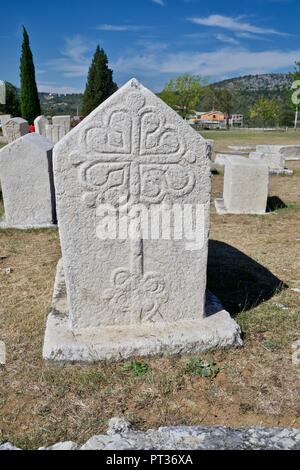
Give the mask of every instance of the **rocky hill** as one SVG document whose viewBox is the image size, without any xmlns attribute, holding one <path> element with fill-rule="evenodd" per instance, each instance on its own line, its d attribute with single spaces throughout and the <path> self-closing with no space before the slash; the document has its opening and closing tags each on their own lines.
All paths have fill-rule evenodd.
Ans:
<svg viewBox="0 0 300 470">
<path fill-rule="evenodd" d="M 292 79 L 290 74 L 284 74 L 279 73 L 276 74 L 249 75 L 230 79 L 219 82 L 212 84 L 213 88 L 214 87 L 226 88 L 230 90 L 234 90 L 245 91 L 254 93 L 262 91 L 282 91 L 286 92 L 290 88 L 292 83 Z"/>
<path fill-rule="evenodd" d="M 246 125 L 257 125 L 253 122 L 249 119 L 249 112 L 251 108 L 259 99 L 263 97 L 271 100 L 275 100 L 280 106 L 280 114 L 278 123 L 283 126 L 289 126 L 293 124 L 294 112 L 290 97 L 290 90 L 292 82 L 292 78 L 290 74 L 263 74 L 261 75 L 249 75 L 230 79 L 214 83 L 208 86 L 208 92 L 200 102 L 199 105 L 200 110 L 209 110 L 220 106 L 216 98 L 217 94 L 213 92 L 224 88 L 231 91 L 234 111 L 234 113 L 240 113 L 244 115 Z"/>
</svg>

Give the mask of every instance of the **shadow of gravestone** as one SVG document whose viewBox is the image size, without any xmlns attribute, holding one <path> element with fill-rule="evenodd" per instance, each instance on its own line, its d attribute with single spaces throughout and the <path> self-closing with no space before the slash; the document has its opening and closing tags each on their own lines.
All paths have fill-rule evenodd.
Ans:
<svg viewBox="0 0 300 470">
<path fill-rule="evenodd" d="M 287 206 L 280 198 L 276 196 L 271 196 L 273 197 L 268 197 L 267 201 L 267 205 L 266 212 L 273 212 L 279 209 L 283 209 L 288 207 Z"/>
<path fill-rule="evenodd" d="M 269 270 L 246 255 L 237 249 L 223 242 L 212 240 L 209 241 L 207 279 L 207 286 L 210 291 L 217 296 L 224 307 L 230 314 L 234 315 L 242 311 L 246 311 L 256 306 L 269 299 L 277 292 L 288 287 L 285 283 L 272 274 Z"/>
</svg>

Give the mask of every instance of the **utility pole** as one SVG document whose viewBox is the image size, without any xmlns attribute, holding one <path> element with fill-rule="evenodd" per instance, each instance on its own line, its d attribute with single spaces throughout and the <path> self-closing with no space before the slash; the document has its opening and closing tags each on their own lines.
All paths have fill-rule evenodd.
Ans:
<svg viewBox="0 0 300 470">
<path fill-rule="evenodd" d="M 295 130 L 297 129 L 298 115 L 298 106 L 296 107 L 295 116 L 294 128 Z"/>
</svg>

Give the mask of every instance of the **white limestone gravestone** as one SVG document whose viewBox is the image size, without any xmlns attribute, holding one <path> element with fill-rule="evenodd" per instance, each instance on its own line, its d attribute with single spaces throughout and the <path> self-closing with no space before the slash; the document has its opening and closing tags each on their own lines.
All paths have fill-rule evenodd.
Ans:
<svg viewBox="0 0 300 470">
<path fill-rule="evenodd" d="M 206 308 L 206 276 L 210 199 L 210 168 L 206 141 L 157 97 L 133 79 L 102 104 L 54 147 L 54 172 L 62 253 L 62 260 L 58 266 L 53 298 L 52 310 L 48 318 L 43 353 L 44 359 L 59 361 L 95 361 L 99 359 L 199 351 L 213 347 L 241 344 L 239 327 L 213 299 Z M 175 236 L 147 236 L 142 229 L 142 214 L 148 219 L 152 209 L 172 208 L 176 217 L 175 204 L 179 212 L 187 207 L 200 208 L 200 224 L 188 243 L 179 230 L 175 233 L 173 217 L 170 224 Z M 130 221 L 135 227 L 129 236 L 117 237 L 113 229 L 108 231 L 107 239 L 99 234 L 107 212 L 120 215 L 130 213 Z M 215 315 L 205 316 L 213 311 Z"/>
<path fill-rule="evenodd" d="M 52 151 L 53 145 L 47 140 L 41 136 L 35 133 L 30 133 L 7 145 L 0 152 L 0 170 L 1 186 L 3 195 L 5 214 L 3 219 L 0 223 L 0 227 L 24 229 L 31 228 L 51 227 L 55 222 L 56 217 L 55 210 L 55 200 L 52 163 Z"/>
<path fill-rule="evenodd" d="M 40 135 L 44 137 L 46 137 L 46 126 L 49 125 L 49 121 L 48 120 L 45 116 L 41 115 L 42 116 L 39 116 L 34 120 L 35 132 Z"/>
<path fill-rule="evenodd" d="M 57 125 L 51 124 L 53 125 L 48 124 L 47 126 L 46 124 L 46 136 L 48 140 L 54 144 L 55 144 L 61 140 L 66 134 L 65 126 L 63 125 Z"/>
<path fill-rule="evenodd" d="M 4 128 L 4 132 L 6 137 L 8 141 L 8 143 L 10 143 L 14 141 L 27 134 L 28 134 L 29 130 L 29 126 L 27 121 L 22 118 L 18 117 L 11 119 L 5 123 Z"/>
<path fill-rule="evenodd" d="M 285 168 L 285 161 L 286 157 L 289 153 L 293 154 L 295 150 L 294 146 L 289 150 L 282 150 L 287 148 L 283 146 L 271 145 L 258 145 L 255 152 L 251 152 L 249 156 L 250 159 L 258 160 L 262 161 L 267 164 L 269 169 L 269 173 L 275 175 L 281 175 L 292 176 L 294 171 Z"/>
<path fill-rule="evenodd" d="M 9 114 L 4 114 L 6 115 L 0 115 L 0 120 L 3 136 L 5 140 L 7 140 L 7 136 L 6 134 L 5 127 L 6 123 L 13 117 Z"/>
<path fill-rule="evenodd" d="M 3 114 L 5 115 L 0 115 L 0 122 L 2 127 L 2 131 L 5 125 L 12 117 L 10 114 Z"/>
<path fill-rule="evenodd" d="M 52 123 L 53 125 L 57 125 L 64 126 L 65 130 L 65 134 L 66 134 L 70 131 L 71 127 L 71 117 L 70 115 L 67 115 L 63 116 L 53 116 L 52 119 Z"/>
<path fill-rule="evenodd" d="M 215 202 L 216 209 L 219 214 L 265 214 L 267 205 L 269 174 L 268 166 L 264 162 L 257 160 L 253 160 L 240 156 L 227 156 L 225 164 L 223 199 L 216 199 Z"/>
</svg>

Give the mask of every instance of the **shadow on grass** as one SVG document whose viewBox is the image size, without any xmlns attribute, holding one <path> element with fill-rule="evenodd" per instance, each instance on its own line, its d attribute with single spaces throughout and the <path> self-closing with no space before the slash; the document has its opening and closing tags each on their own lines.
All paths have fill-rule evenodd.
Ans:
<svg viewBox="0 0 300 470">
<path fill-rule="evenodd" d="M 225 243 L 218 241 L 210 240 L 208 258 L 207 283 L 208 289 L 219 298 L 224 307 L 230 314 L 234 315 L 252 308 L 271 298 L 274 294 L 281 290 L 286 289 L 288 286 L 275 276 L 267 269 L 237 249 Z"/>
<path fill-rule="evenodd" d="M 288 207 L 280 198 L 276 196 L 271 196 L 273 197 L 268 197 L 267 202 L 267 207 L 266 212 L 271 212 L 275 211 L 279 209 L 285 209 Z"/>
</svg>

